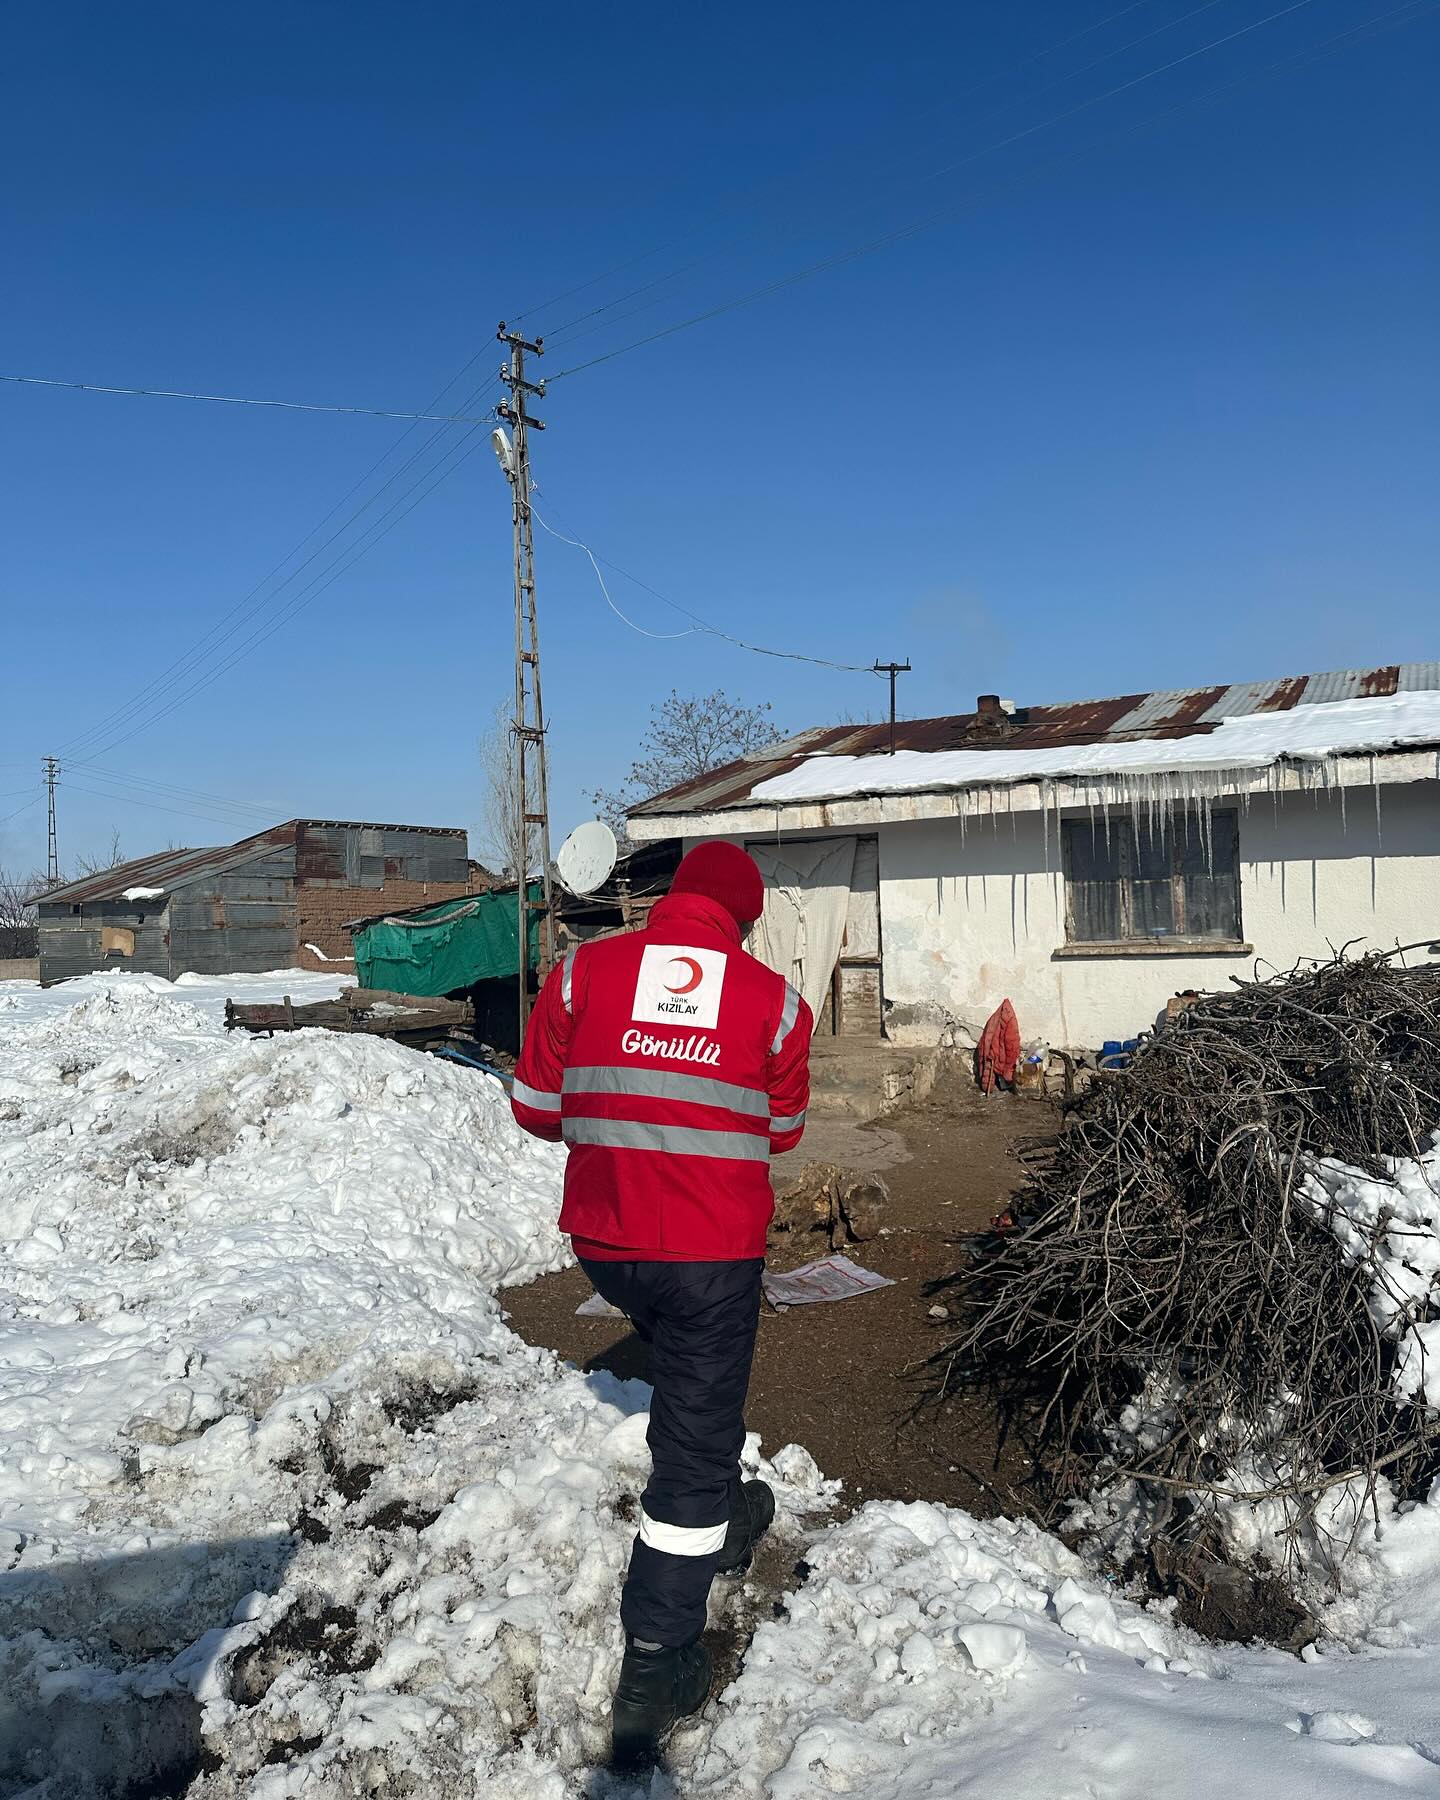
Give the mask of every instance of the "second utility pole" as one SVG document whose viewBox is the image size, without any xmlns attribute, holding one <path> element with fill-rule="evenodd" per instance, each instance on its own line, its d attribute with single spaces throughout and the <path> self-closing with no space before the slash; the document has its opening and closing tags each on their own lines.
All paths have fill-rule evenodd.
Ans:
<svg viewBox="0 0 1440 1800">
<path fill-rule="evenodd" d="M 509 361 L 501 368 L 501 378 L 511 391 L 511 402 L 498 405 L 497 411 L 512 427 L 514 467 L 509 471 L 513 500 L 515 641 L 515 711 L 513 723 L 516 770 L 515 811 L 518 901 L 518 1016 L 522 1043 L 529 1013 L 528 950 L 531 912 L 540 911 L 540 975 L 542 982 L 554 961 L 554 950 L 548 809 L 548 778 L 535 586 L 528 429 L 544 430 L 544 423 L 526 412 L 526 394 L 543 397 L 544 384 L 535 385 L 525 380 L 525 354 L 543 355 L 543 340 L 528 341 L 501 322 L 496 336 L 510 347 Z M 541 897 L 533 901 L 529 895 L 531 829 L 538 833 Z"/>
<path fill-rule="evenodd" d="M 46 756 L 42 763 L 42 773 L 47 787 L 48 807 L 48 833 L 47 878 L 51 885 L 57 885 L 60 879 L 55 792 L 56 784 L 60 772 L 58 760 L 52 756 Z"/>
<path fill-rule="evenodd" d="M 896 710 L 896 683 L 898 674 L 911 671 L 911 664 L 908 658 L 903 664 L 896 662 L 882 663 L 877 660 L 874 665 L 874 673 L 888 674 L 890 699 L 889 716 L 889 739 L 888 754 L 895 754 Z"/>
</svg>

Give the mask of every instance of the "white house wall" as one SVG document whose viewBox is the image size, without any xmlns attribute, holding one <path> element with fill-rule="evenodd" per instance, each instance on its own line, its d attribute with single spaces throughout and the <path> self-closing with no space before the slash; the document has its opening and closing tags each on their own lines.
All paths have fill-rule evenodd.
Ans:
<svg viewBox="0 0 1440 1800">
<path fill-rule="evenodd" d="M 1187 988 L 1216 988 L 1255 967 L 1285 968 L 1351 940 L 1379 948 L 1440 935 L 1440 783 L 1432 780 L 1384 787 L 1378 828 L 1372 788 L 1346 792 L 1343 816 L 1339 794 L 1293 793 L 1253 798 L 1240 815 L 1241 930 L 1251 954 L 1054 957 L 1065 943 L 1064 888 L 1055 818 L 1022 812 L 981 820 L 933 819 L 879 826 L 886 1029 L 899 1042 L 934 1043 L 948 1024 L 972 1035 L 1002 998 L 1012 999 L 1024 1038 L 1088 1047 L 1149 1027 L 1171 994 Z"/>
</svg>

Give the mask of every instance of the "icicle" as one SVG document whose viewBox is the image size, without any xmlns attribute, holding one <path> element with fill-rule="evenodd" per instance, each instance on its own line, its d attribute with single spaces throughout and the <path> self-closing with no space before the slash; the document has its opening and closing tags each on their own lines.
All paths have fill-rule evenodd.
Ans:
<svg viewBox="0 0 1440 1800">
<path fill-rule="evenodd" d="M 1205 859 L 1207 873 L 1213 875 L 1214 871 L 1213 812 L 1213 795 L 1205 794 L 1199 799 L 1199 824 Z"/>
<path fill-rule="evenodd" d="M 1381 812 L 1381 794 L 1376 772 L 1375 757 L 1373 751 L 1369 758 L 1369 769 L 1374 798 L 1376 833 L 1376 854 L 1380 853 L 1383 847 Z"/>
<path fill-rule="evenodd" d="M 1346 836 L 1348 831 L 1346 807 L 1346 785 L 1343 766 L 1337 766 L 1337 782 L 1339 809 L 1341 821 L 1342 837 Z"/>
</svg>

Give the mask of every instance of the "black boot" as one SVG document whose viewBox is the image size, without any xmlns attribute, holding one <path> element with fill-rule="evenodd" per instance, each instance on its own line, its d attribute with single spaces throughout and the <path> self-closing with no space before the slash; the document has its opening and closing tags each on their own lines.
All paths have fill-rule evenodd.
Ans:
<svg viewBox="0 0 1440 1800">
<path fill-rule="evenodd" d="M 730 1520 L 724 1544 L 719 1554 L 716 1571 L 723 1574 L 743 1573 L 750 1568 L 755 1547 L 769 1528 L 776 1512 L 773 1493 L 765 1482 L 755 1479 L 742 1483 L 736 1508 Z"/>
<path fill-rule="evenodd" d="M 712 1663 L 709 1651 L 698 1641 L 678 1649 L 644 1642 L 628 1635 L 612 1710 L 613 1766 L 618 1770 L 639 1768 L 654 1761 L 661 1739 L 680 1719 L 700 1710 L 710 1692 Z"/>
</svg>

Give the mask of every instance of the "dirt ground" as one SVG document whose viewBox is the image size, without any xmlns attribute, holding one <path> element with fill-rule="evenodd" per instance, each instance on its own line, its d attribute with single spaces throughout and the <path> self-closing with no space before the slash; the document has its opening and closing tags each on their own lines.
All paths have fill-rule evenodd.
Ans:
<svg viewBox="0 0 1440 1800">
<path fill-rule="evenodd" d="M 1022 1178 L 1013 1147 L 1055 1129 L 1057 1114 L 1046 1101 L 1012 1096 L 982 1097 L 959 1075 L 941 1084 L 927 1101 L 867 1126 L 820 1120 L 796 1155 L 777 1165 L 777 1186 L 811 1159 L 880 1169 L 892 1195 L 884 1233 L 847 1251 L 855 1261 L 893 1279 L 895 1286 L 839 1302 L 762 1313 L 746 1421 L 770 1452 L 793 1440 L 811 1451 L 825 1474 L 843 1480 L 843 1502 L 853 1507 L 868 1498 L 932 1499 L 964 1507 L 983 1516 L 1026 1509 L 1022 1491 L 1029 1467 L 1015 1448 L 997 1449 L 997 1423 L 984 1401 L 968 1398 L 916 1410 L 926 1377 L 920 1368 L 954 1328 L 929 1316 L 928 1282 L 952 1272 L 964 1258 L 963 1234 L 986 1227 Z M 551 1347 L 584 1368 L 606 1368 L 623 1377 L 646 1376 L 647 1349 L 621 1320 L 576 1318 L 575 1309 L 592 1291 L 581 1270 L 572 1269 L 503 1294 L 511 1326 L 528 1342 Z M 788 1269 L 827 1252 L 821 1234 L 771 1233 L 770 1268 Z"/>
</svg>

